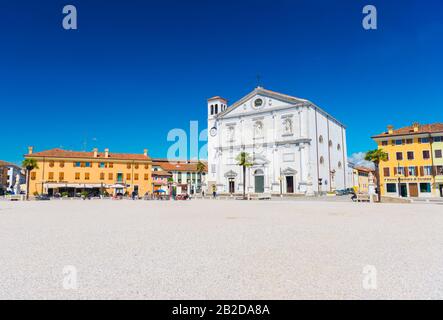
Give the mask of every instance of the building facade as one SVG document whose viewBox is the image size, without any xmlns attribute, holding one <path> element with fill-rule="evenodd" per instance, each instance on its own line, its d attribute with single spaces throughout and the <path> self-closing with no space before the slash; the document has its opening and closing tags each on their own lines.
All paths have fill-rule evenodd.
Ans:
<svg viewBox="0 0 443 320">
<path fill-rule="evenodd" d="M 443 160 L 442 155 L 443 145 L 442 141 L 443 137 L 443 123 L 422 125 L 415 123 L 411 126 L 405 127 L 395 130 L 392 126 L 388 126 L 387 132 L 371 137 L 376 141 L 378 148 L 384 150 L 388 155 L 388 160 L 380 163 L 381 194 L 388 196 L 413 197 L 443 197 Z"/>
<path fill-rule="evenodd" d="M 7 181 L 8 177 L 8 168 L 6 167 L 6 163 L 0 162 L 0 195 L 2 195 L 6 194 L 7 189 L 8 185 Z"/>
<path fill-rule="evenodd" d="M 39 167 L 30 172 L 30 195 L 41 194 L 74 196 L 85 191 L 93 195 L 97 195 L 105 193 L 112 195 L 132 194 L 133 190 L 140 195 L 152 192 L 152 162 L 146 148 L 142 154 L 111 153 L 108 148 L 101 152 L 95 149 L 91 152 L 68 151 L 60 149 L 55 149 L 33 153 L 33 148 L 29 146 L 29 152 L 23 157 L 35 159 Z"/>
<path fill-rule="evenodd" d="M 220 193 L 241 193 L 243 189 L 242 168 L 237 164 L 236 157 L 242 152 L 249 153 L 253 165 L 246 170 L 246 193 L 299 194 L 313 194 L 321 192 L 329 192 L 347 187 L 347 166 L 346 129 L 342 124 L 310 101 L 294 97 L 257 87 L 256 89 L 229 107 L 226 99 L 218 96 L 208 99 L 207 109 L 208 113 L 208 191 L 215 189 Z"/>
<path fill-rule="evenodd" d="M 153 188 L 153 192 L 163 191 L 166 194 L 170 194 L 170 187 L 171 183 L 170 178 L 171 180 L 173 175 L 169 172 L 162 170 L 154 170 L 153 168 L 152 174 Z"/>
<path fill-rule="evenodd" d="M 169 183 L 171 187 L 175 188 L 177 194 L 190 194 L 201 193 L 206 186 L 207 165 L 207 161 L 181 160 L 153 159 L 153 175 L 160 175 L 162 171 L 169 173 L 168 178 L 172 178 L 172 183 Z M 201 171 L 199 169 L 198 164 L 200 161 L 203 166 Z"/>
<path fill-rule="evenodd" d="M 14 164 L 0 160 L 0 189 L 1 189 L 0 193 L 3 194 L 7 192 L 9 193 L 16 194 L 20 193 L 21 189 L 21 185 L 25 184 L 25 177 L 24 172 L 22 168 Z"/>
<path fill-rule="evenodd" d="M 352 186 L 356 192 L 361 193 L 368 194 L 369 192 L 369 176 L 372 172 L 373 175 L 374 183 L 376 183 L 375 174 L 374 170 L 373 170 L 369 168 L 359 166 L 353 168 L 353 177 L 352 175 L 353 182 Z"/>
</svg>

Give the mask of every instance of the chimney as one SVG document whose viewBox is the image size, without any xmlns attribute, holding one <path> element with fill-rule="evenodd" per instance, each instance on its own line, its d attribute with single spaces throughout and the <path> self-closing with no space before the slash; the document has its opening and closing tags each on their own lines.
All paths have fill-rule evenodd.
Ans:
<svg viewBox="0 0 443 320">
<path fill-rule="evenodd" d="M 388 128 L 388 134 L 393 134 L 394 127 L 392 125 L 388 125 L 387 130 Z"/>
<path fill-rule="evenodd" d="M 148 149 L 144 149 L 144 156 L 148 156 Z"/>
<path fill-rule="evenodd" d="M 95 158 L 97 158 L 98 154 L 98 149 L 96 148 L 93 149 L 94 157 Z"/>
<path fill-rule="evenodd" d="M 28 153 L 30 156 L 33 152 L 33 146 L 28 146 Z"/>
<path fill-rule="evenodd" d="M 105 148 L 105 158 L 108 158 L 109 156 L 109 148 Z"/>
<path fill-rule="evenodd" d="M 418 132 L 420 127 L 420 124 L 418 122 L 414 122 L 416 123 L 413 123 L 413 130 L 414 132 Z"/>
</svg>

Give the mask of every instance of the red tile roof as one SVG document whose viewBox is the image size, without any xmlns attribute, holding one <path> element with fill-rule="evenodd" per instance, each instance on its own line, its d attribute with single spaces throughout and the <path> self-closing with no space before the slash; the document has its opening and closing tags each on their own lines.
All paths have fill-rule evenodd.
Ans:
<svg viewBox="0 0 443 320">
<path fill-rule="evenodd" d="M 20 168 L 19 166 L 12 163 L 7 162 L 2 160 L 0 160 L 0 167 L 4 166 L 8 166 L 8 167 L 12 166 L 15 167 Z"/>
<path fill-rule="evenodd" d="M 225 101 L 226 102 L 228 101 L 224 98 L 220 96 L 215 96 L 213 97 L 212 97 L 206 100 L 208 100 L 209 101 L 219 99 Z"/>
<path fill-rule="evenodd" d="M 197 167 L 198 161 L 190 160 L 192 161 L 177 161 L 173 160 L 169 161 L 166 159 L 153 159 L 153 165 L 156 166 L 154 165 L 160 166 L 163 170 L 168 171 L 182 171 L 197 172 Z M 207 172 L 207 162 L 203 161 L 200 161 L 205 165 L 205 169 L 204 172 Z"/>
<path fill-rule="evenodd" d="M 374 172 L 375 170 L 365 167 L 357 166 L 359 167 L 355 167 L 353 168 L 358 171 L 369 172 L 367 173 L 371 172 Z"/>
<path fill-rule="evenodd" d="M 58 147 L 54 149 L 39 152 L 35 152 L 31 154 L 26 154 L 25 157 L 30 158 L 46 157 L 63 158 L 89 158 L 93 159 L 122 160 L 151 160 L 150 156 L 146 156 L 143 154 L 135 154 L 115 153 L 109 152 L 109 157 L 105 158 L 105 152 L 98 152 L 96 158 L 94 156 L 94 152 L 72 151 L 59 149 Z"/>
<path fill-rule="evenodd" d="M 393 130 L 392 134 L 387 131 L 382 133 L 378 135 L 373 136 L 372 138 L 377 138 L 394 136 L 405 135 L 409 135 L 427 133 L 432 133 L 443 132 L 443 123 L 436 123 L 432 124 L 428 124 L 420 125 L 418 127 L 418 131 L 416 132 L 414 131 L 414 127 L 413 125 Z"/>
<path fill-rule="evenodd" d="M 152 176 L 172 176 L 172 174 L 170 172 L 166 171 L 152 171 Z"/>
</svg>

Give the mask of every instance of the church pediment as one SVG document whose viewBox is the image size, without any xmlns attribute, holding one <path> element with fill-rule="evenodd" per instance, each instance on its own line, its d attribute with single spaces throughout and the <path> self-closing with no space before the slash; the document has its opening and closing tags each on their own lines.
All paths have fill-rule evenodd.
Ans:
<svg viewBox="0 0 443 320">
<path fill-rule="evenodd" d="M 218 115 L 218 118 L 229 117 L 236 116 L 249 113 L 255 113 L 281 107 L 287 107 L 293 105 L 302 103 L 307 102 L 307 100 L 289 96 L 268 90 L 259 87 L 229 107 L 223 112 Z"/>
<path fill-rule="evenodd" d="M 270 162 L 266 159 L 267 158 L 261 155 L 256 155 L 253 157 L 253 161 L 254 165 L 262 165 L 267 164 Z"/>
<path fill-rule="evenodd" d="M 227 178 L 235 178 L 237 176 L 237 172 L 236 174 L 233 170 L 229 170 L 231 171 L 226 172 L 224 176 Z"/>
<path fill-rule="evenodd" d="M 297 171 L 289 167 L 285 168 L 283 171 L 282 169 L 282 174 L 285 175 L 296 175 Z"/>
</svg>

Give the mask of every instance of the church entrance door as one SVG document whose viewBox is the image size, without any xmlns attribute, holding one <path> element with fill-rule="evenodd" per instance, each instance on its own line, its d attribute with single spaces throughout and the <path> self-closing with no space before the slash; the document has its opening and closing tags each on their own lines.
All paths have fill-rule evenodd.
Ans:
<svg viewBox="0 0 443 320">
<path fill-rule="evenodd" d="M 264 193 L 264 176 L 255 176 L 255 193 Z"/>
<path fill-rule="evenodd" d="M 286 192 L 289 193 L 294 193 L 294 180 L 293 176 L 286 176 Z"/>
<path fill-rule="evenodd" d="M 231 193 L 231 194 L 235 193 L 235 181 L 232 179 L 230 179 L 229 182 L 229 193 Z"/>
</svg>

